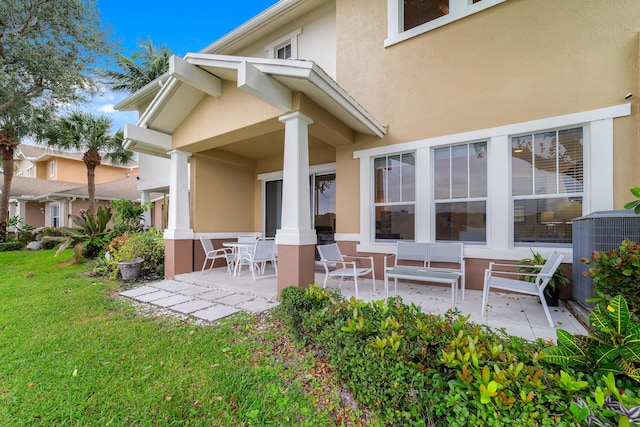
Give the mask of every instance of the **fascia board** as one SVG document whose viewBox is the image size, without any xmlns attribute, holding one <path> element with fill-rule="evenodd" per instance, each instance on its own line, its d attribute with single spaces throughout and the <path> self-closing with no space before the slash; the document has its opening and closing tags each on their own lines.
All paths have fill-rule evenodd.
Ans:
<svg viewBox="0 0 640 427">
<path fill-rule="evenodd" d="M 169 73 L 165 73 L 155 79 L 139 90 L 123 100 L 116 104 L 115 104 L 113 108 L 118 111 L 136 111 L 139 104 L 143 99 L 153 96 L 156 92 L 160 91 L 163 86 L 165 81 L 169 78 Z"/>
<path fill-rule="evenodd" d="M 303 4 L 307 0 L 280 0 L 275 4 L 217 40 L 200 51 L 202 53 L 212 53 L 221 51 L 231 46 L 290 12 L 290 11 Z"/>
<path fill-rule="evenodd" d="M 177 89 L 181 83 L 180 81 L 172 77 L 169 78 L 169 79 L 159 92 L 158 92 L 153 100 L 149 106 L 140 117 L 138 121 L 137 125 L 141 127 L 146 127 L 147 123 L 156 115 L 158 111 L 162 106 L 168 99 L 173 92 L 173 91 Z"/>
</svg>

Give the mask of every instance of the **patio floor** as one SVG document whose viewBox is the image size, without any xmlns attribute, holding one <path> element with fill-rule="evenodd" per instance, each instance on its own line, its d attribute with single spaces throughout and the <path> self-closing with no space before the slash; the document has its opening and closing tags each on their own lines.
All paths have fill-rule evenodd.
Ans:
<svg viewBox="0 0 640 427">
<path fill-rule="evenodd" d="M 464 302 L 459 290 L 457 308 L 463 314 L 471 314 L 470 321 L 485 324 L 494 328 L 504 328 L 507 333 L 531 340 L 538 338 L 556 340 L 555 328 L 550 328 L 537 297 L 491 292 L 485 316 L 481 316 L 482 291 L 466 290 Z M 254 283 L 250 273 L 244 270 L 238 278 L 228 274 L 226 268 L 216 268 L 203 273 L 197 272 L 177 275 L 175 280 L 240 294 L 250 295 L 275 301 L 277 293 L 277 280 L 275 276 L 258 278 Z M 444 313 L 451 308 L 451 288 L 447 286 L 416 284 L 398 281 L 398 294 L 406 304 L 413 303 L 421 307 L 424 312 L 438 314 Z M 562 328 L 573 334 L 587 334 L 586 329 L 562 302 L 559 307 L 550 307 L 551 315 L 557 328 Z M 372 279 L 359 280 L 359 298 L 366 301 L 385 299 L 384 280 L 376 280 L 376 290 L 373 292 Z M 345 280 L 342 285 L 341 292 L 347 298 L 356 295 L 353 280 Z M 330 279 L 327 286 L 331 288 L 338 288 L 339 279 Z M 316 273 L 316 283 L 322 284 L 324 280 L 324 273 Z M 393 295 L 393 282 L 389 281 L 390 295 Z"/>
</svg>

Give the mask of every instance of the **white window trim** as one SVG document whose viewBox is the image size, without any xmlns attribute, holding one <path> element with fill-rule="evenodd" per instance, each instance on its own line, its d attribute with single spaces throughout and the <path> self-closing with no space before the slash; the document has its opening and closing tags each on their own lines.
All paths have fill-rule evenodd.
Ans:
<svg viewBox="0 0 640 427">
<path fill-rule="evenodd" d="M 291 44 L 291 59 L 298 59 L 298 35 L 302 33 L 302 28 L 298 28 L 290 33 L 284 36 L 265 46 L 264 49 L 267 52 L 268 58 L 272 59 L 276 58 L 276 53 L 278 49 L 288 44 Z"/>
<path fill-rule="evenodd" d="M 54 228 L 54 224 L 53 207 L 57 207 L 58 213 L 58 227 L 64 227 L 64 223 L 63 225 L 62 221 L 63 214 L 62 209 L 62 203 L 57 202 L 53 202 L 49 204 L 49 226 Z"/>
<path fill-rule="evenodd" d="M 403 10 L 404 0 L 388 0 L 388 36 L 383 45 L 387 47 L 435 29 L 494 6 L 508 0 L 483 0 L 474 4 L 467 0 L 450 0 L 450 10 L 448 14 L 403 32 L 404 24 Z"/>
<path fill-rule="evenodd" d="M 496 127 L 356 151 L 352 156 L 360 161 L 360 231 L 357 248 L 358 252 L 391 253 L 395 246 L 391 244 L 376 243 L 371 237 L 371 227 L 375 220 L 372 215 L 374 178 L 372 173 L 374 157 L 416 150 L 416 182 L 421 183 L 419 187 L 430 191 L 418 191 L 416 195 L 416 216 L 423 219 L 416 223 L 416 241 L 433 242 L 434 231 L 430 220 L 433 216 L 432 205 L 432 148 L 442 146 L 486 140 L 488 144 L 487 244 L 465 246 L 465 256 L 477 258 L 517 260 L 530 255 L 528 247 L 513 246 L 513 215 L 511 203 L 511 184 L 509 168 L 504 166 L 509 164 L 510 158 L 509 137 L 518 134 L 574 126 L 584 126 L 584 182 L 583 215 L 593 212 L 613 209 L 613 119 L 631 115 L 631 104 L 621 104 L 610 107 Z M 570 263 L 572 259 L 572 248 L 558 248 Z"/>
<path fill-rule="evenodd" d="M 34 170 L 33 166 L 28 166 L 30 167 L 26 168 L 25 175 L 26 173 L 26 177 L 33 178 L 34 178 L 33 170 Z"/>
<path fill-rule="evenodd" d="M 52 160 L 49 164 L 49 169 L 50 177 L 55 177 L 56 175 L 56 160 Z"/>
</svg>

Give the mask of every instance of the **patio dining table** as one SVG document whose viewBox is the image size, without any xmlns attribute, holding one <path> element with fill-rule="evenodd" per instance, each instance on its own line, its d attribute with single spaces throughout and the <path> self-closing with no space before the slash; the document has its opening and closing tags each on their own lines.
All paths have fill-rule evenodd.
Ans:
<svg viewBox="0 0 640 427">
<path fill-rule="evenodd" d="M 255 246 L 255 242 L 241 242 L 234 241 L 230 242 L 224 242 L 221 244 L 225 247 L 229 247 L 232 248 L 233 254 L 232 266 L 233 276 L 239 276 L 241 267 L 240 262 L 240 253 L 244 251 L 250 252 L 253 248 Z"/>
</svg>

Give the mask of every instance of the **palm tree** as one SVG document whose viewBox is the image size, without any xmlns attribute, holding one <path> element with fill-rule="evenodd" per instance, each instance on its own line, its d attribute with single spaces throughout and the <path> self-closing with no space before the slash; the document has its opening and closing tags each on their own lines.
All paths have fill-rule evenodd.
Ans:
<svg viewBox="0 0 640 427">
<path fill-rule="evenodd" d="M 99 73 L 102 77 L 106 79 L 106 83 L 116 92 L 121 92 L 134 93 L 167 72 L 169 68 L 169 58 L 173 55 L 173 51 L 165 45 L 155 47 L 150 39 L 147 39 L 146 43 L 142 41 L 139 45 L 140 50 L 136 52 L 129 58 L 122 54 L 117 54 L 115 61 L 119 70 L 102 69 Z"/>
<path fill-rule="evenodd" d="M 125 164 L 133 158 L 133 152 L 123 149 L 123 133 L 121 129 L 114 134 L 109 132 L 113 121 L 107 116 L 96 116 L 90 113 L 76 111 L 65 117 L 61 117 L 54 121 L 39 139 L 48 145 L 62 150 L 83 152 L 83 160 L 87 169 L 87 180 L 89 199 L 89 205 L 88 210 L 91 214 L 95 214 L 95 168 L 102 163 L 103 158 L 108 159 L 115 164 Z"/>
</svg>

